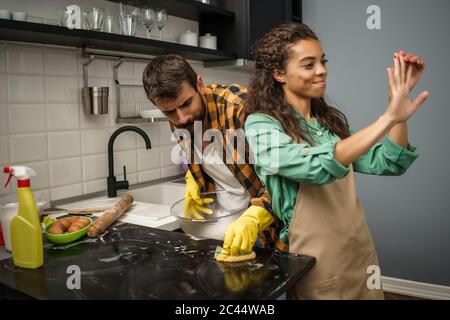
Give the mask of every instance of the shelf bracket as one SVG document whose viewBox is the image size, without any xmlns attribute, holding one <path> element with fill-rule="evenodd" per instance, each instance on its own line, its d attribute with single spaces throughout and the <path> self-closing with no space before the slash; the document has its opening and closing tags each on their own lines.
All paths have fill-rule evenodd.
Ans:
<svg viewBox="0 0 450 320">
<path fill-rule="evenodd" d="M 95 57 L 93 56 L 95 55 L 89 55 L 88 58 L 87 63 L 86 61 L 83 65 L 83 79 L 84 87 L 87 88 L 88 86 L 88 67 L 93 61 Z"/>
</svg>

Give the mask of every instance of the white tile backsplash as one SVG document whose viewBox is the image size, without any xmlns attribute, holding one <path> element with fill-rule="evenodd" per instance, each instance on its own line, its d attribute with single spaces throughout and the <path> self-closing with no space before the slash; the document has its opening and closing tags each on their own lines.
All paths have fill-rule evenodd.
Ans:
<svg viewBox="0 0 450 320">
<path fill-rule="evenodd" d="M 42 47 L 21 45 L 19 46 L 9 44 L 7 47 L 7 72 L 10 73 L 35 74 L 42 74 L 44 70 L 44 50 Z"/>
<path fill-rule="evenodd" d="M 161 169 L 159 168 L 157 169 L 155 169 L 147 171 L 139 171 L 138 176 L 138 180 L 140 183 L 154 180 L 159 179 L 161 176 Z"/>
<path fill-rule="evenodd" d="M 78 196 L 83 194 L 83 185 L 80 183 L 76 184 L 73 184 L 60 187 L 52 188 L 51 191 L 51 199 L 54 200 L 58 200 L 73 197 Z"/>
<path fill-rule="evenodd" d="M 110 116 L 108 115 L 101 115 L 97 116 L 91 115 L 86 114 L 82 108 L 82 106 L 80 106 L 80 110 L 81 128 L 83 129 L 104 128 L 109 128 L 110 124 Z"/>
<path fill-rule="evenodd" d="M 0 165 L 8 165 L 10 161 L 10 160 L 9 153 L 10 155 L 8 144 L 8 136 L 6 135 L 0 135 Z"/>
<path fill-rule="evenodd" d="M 99 155 L 95 155 L 83 157 L 83 180 L 86 181 L 93 180 L 101 178 L 107 178 L 108 166 L 107 154 L 101 154 Z"/>
<path fill-rule="evenodd" d="M 44 77 L 40 75 L 22 75 L 8 74 L 7 81 L 8 103 L 44 103 Z"/>
<path fill-rule="evenodd" d="M 72 49 L 62 50 L 64 49 L 59 49 L 47 48 L 45 56 L 45 73 L 48 75 L 76 76 L 78 76 L 78 54 L 76 50 Z"/>
<path fill-rule="evenodd" d="M 109 129 L 94 129 L 90 130 L 82 130 L 82 137 L 81 141 L 82 145 L 82 154 L 85 155 L 95 154 L 102 153 L 107 153 L 107 147 L 110 136 L 110 133 Z"/>
<path fill-rule="evenodd" d="M 50 181 L 51 187 L 67 185 L 78 183 L 82 181 L 82 177 L 81 158 L 68 158 L 70 159 L 52 160 L 50 162 Z"/>
<path fill-rule="evenodd" d="M 156 147 L 148 150 L 145 149 L 137 151 L 138 155 L 138 171 L 144 171 L 152 169 L 159 168 L 160 166 L 160 147 Z"/>
<path fill-rule="evenodd" d="M 0 105 L 0 135 L 9 133 L 8 132 L 8 108 L 5 106 L 7 105 Z"/>
<path fill-rule="evenodd" d="M 48 200 L 56 200 L 99 191 L 106 191 L 106 177 L 108 173 L 107 152 L 107 144 L 112 132 L 122 125 L 116 124 L 117 105 L 116 92 L 113 76 L 114 61 L 108 59 L 96 58 L 88 68 L 90 85 L 109 86 L 109 114 L 102 116 L 86 115 L 82 107 L 81 90 L 83 86 L 82 67 L 85 60 L 77 49 L 37 45 L 30 45 L 0 41 L 0 165 L 13 164 L 25 164 L 34 168 L 38 175 L 32 182 L 33 189 L 45 194 Z M 127 180 L 132 184 L 180 174 L 180 166 L 171 162 L 171 153 L 175 143 L 168 122 L 135 124 L 148 134 L 153 148 L 146 151 L 142 137 L 133 132 L 121 133 L 114 145 L 115 174 L 118 180 L 123 180 L 122 165 L 127 165 Z M 201 62 L 190 61 L 194 68 L 205 80 L 205 84 L 216 83 L 223 84 L 238 83 L 244 85 L 248 83 L 248 73 L 204 68 Z M 142 84 L 142 74 L 147 62 L 125 62 L 119 69 L 119 80 L 124 84 Z M 164 38 L 175 40 L 181 32 L 188 29 L 197 31 L 197 22 L 171 17 L 163 32 Z M 16 191 L 14 187 L 0 188 L 1 197 Z M 117 4 L 106 2 L 105 6 L 117 6 Z M 35 9 L 40 10 L 40 6 L 36 4 Z M 144 29 L 138 31 L 144 35 Z M 17 1 L 14 6 L 20 7 Z M 43 13 L 49 12 L 46 8 Z"/>
<path fill-rule="evenodd" d="M 6 72 L 6 49 L 4 45 L 0 43 L 0 73 L 2 73 Z"/>
<path fill-rule="evenodd" d="M 10 140 L 11 160 L 13 163 L 26 162 L 31 162 L 38 161 L 47 160 L 48 156 L 47 149 L 47 138 L 45 133 L 41 134 L 30 134 L 10 135 Z"/>
<path fill-rule="evenodd" d="M 69 158 L 81 155 L 80 132 L 78 131 L 67 131 L 65 132 L 54 132 L 48 133 L 48 137 L 49 151 L 48 149 L 49 159 Z"/>
<path fill-rule="evenodd" d="M 100 179 L 102 180 L 89 181 L 84 183 L 83 190 L 85 194 L 87 194 L 102 191 L 106 190 L 106 179 Z"/>
<path fill-rule="evenodd" d="M 161 168 L 161 178 L 169 177 L 181 174 L 181 166 L 168 166 L 170 167 L 165 167 Z"/>
<path fill-rule="evenodd" d="M 32 177 L 31 180 L 31 186 L 33 190 L 38 189 L 45 189 L 49 187 L 49 177 L 48 164 L 45 160 L 45 162 L 22 163 L 20 165 L 26 166 L 29 167 L 35 171 L 37 175 Z"/>
<path fill-rule="evenodd" d="M 46 132 L 46 112 L 45 105 L 35 105 L 12 105 L 8 108 L 9 120 L 9 133 L 14 134 L 21 133 Z"/>
<path fill-rule="evenodd" d="M 108 60 L 100 59 L 94 59 L 94 60 L 88 67 L 88 72 L 89 78 L 94 77 L 98 78 L 99 77 L 108 78 L 110 74 L 110 67 L 109 62 Z M 79 74 L 82 75 L 82 63 L 80 63 L 79 66 Z M 90 84 L 89 82 L 89 86 L 93 86 Z"/>
<path fill-rule="evenodd" d="M 48 131 L 71 130 L 80 129 L 80 122 L 79 117 L 80 107 L 78 104 L 56 105 L 47 104 L 47 125 Z"/>
<path fill-rule="evenodd" d="M 72 77 L 46 76 L 45 79 L 45 85 L 46 101 L 49 103 L 79 103 L 79 98 L 80 92 L 78 82 L 76 78 Z"/>
<path fill-rule="evenodd" d="M 1 74 L 0 72 L 0 103 L 4 103 L 7 102 L 7 78 L 6 74 Z"/>
</svg>

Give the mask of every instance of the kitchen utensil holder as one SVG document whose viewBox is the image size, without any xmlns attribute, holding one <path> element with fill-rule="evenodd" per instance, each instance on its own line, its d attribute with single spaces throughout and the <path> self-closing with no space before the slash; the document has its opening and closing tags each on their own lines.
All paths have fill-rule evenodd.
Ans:
<svg viewBox="0 0 450 320">
<path fill-rule="evenodd" d="M 113 68 L 114 85 L 116 89 L 117 112 L 116 123 L 161 122 L 168 120 L 164 117 L 156 117 L 144 118 L 140 116 L 140 111 L 151 110 L 158 110 L 146 96 L 143 85 L 123 84 L 119 81 L 118 72 L 120 67 L 125 60 L 130 61 L 145 61 L 147 62 L 153 58 L 146 55 L 128 53 L 126 54 L 98 49 L 82 47 L 82 56 L 90 58 L 83 66 L 84 87 L 82 92 L 88 92 L 87 80 L 88 78 L 88 66 L 94 59 L 94 57 L 98 57 L 117 61 Z M 92 114 L 103 114 L 95 109 L 90 111 L 93 106 L 86 103 L 88 112 Z M 93 95 L 95 93 L 105 95 L 105 90 L 92 90 L 89 94 Z M 108 87 L 91 87 L 94 88 L 104 88 L 108 89 Z M 108 112 L 106 103 L 106 113 Z"/>
<path fill-rule="evenodd" d="M 118 71 L 125 59 L 121 57 L 115 65 L 113 69 L 114 79 L 116 89 L 117 101 L 117 117 L 116 122 L 154 122 L 165 121 L 165 118 L 149 118 L 143 119 L 140 115 L 140 111 L 151 110 L 157 110 L 156 106 L 153 105 L 146 95 L 143 85 L 121 84 L 118 78 Z"/>
<path fill-rule="evenodd" d="M 95 115 L 104 115 L 108 114 L 108 105 L 109 87 L 88 87 L 88 66 L 92 63 L 94 59 L 94 55 L 89 55 L 89 58 L 87 62 L 83 64 L 83 78 L 84 86 L 82 89 L 82 97 L 84 110 L 86 114 Z"/>
</svg>

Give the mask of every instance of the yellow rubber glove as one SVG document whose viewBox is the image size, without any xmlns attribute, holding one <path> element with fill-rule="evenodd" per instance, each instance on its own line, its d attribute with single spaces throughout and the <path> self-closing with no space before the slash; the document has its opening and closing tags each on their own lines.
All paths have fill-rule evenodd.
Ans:
<svg viewBox="0 0 450 320">
<path fill-rule="evenodd" d="M 224 281 L 226 286 L 230 291 L 237 292 L 242 291 L 246 289 L 250 286 L 260 285 L 265 282 L 270 272 L 270 270 L 266 268 L 261 268 L 254 266 L 249 268 L 249 264 L 235 264 L 219 263 L 218 265 L 224 276 Z"/>
<path fill-rule="evenodd" d="M 184 211 L 185 217 L 200 220 L 205 220 L 201 213 L 208 214 L 212 214 L 212 210 L 205 207 L 204 205 L 211 203 L 215 200 L 212 198 L 200 198 L 201 191 L 198 185 L 189 170 L 186 173 L 185 178 L 186 184 L 184 206 Z"/>
<path fill-rule="evenodd" d="M 250 206 L 237 220 L 230 224 L 225 234 L 222 253 L 235 256 L 248 254 L 252 252 L 253 246 L 256 241 L 258 234 L 268 227 L 274 220 L 273 215 L 262 207 L 256 206 Z"/>
</svg>

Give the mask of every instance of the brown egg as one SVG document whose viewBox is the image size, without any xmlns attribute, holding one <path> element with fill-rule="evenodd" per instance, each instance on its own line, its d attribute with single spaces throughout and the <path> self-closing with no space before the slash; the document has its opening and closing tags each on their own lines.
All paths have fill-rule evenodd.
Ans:
<svg viewBox="0 0 450 320">
<path fill-rule="evenodd" d="M 48 230 L 49 233 L 54 234 L 63 234 L 64 232 L 64 230 L 59 224 L 55 223 L 53 224 L 52 224 Z"/>
<path fill-rule="evenodd" d="M 58 221 L 61 223 L 59 224 L 63 226 L 64 230 L 66 230 L 70 227 L 71 223 L 72 222 L 68 219 L 62 219 Z"/>
<path fill-rule="evenodd" d="M 89 218 L 85 217 L 80 217 L 78 221 L 83 221 L 83 223 L 87 224 L 85 225 L 89 224 Z"/>
<path fill-rule="evenodd" d="M 83 227 L 88 225 L 89 224 L 89 220 L 86 218 L 81 218 L 75 222 L 78 223 L 76 224 L 83 225 Z"/>
<path fill-rule="evenodd" d="M 74 223 L 69 227 L 68 231 L 69 233 L 77 231 L 83 228 L 83 226 L 81 226 L 75 223 Z"/>
<path fill-rule="evenodd" d="M 52 225 L 57 226 L 64 231 L 65 229 L 64 224 L 60 221 L 62 220 L 58 220 Z"/>
<path fill-rule="evenodd" d="M 79 219 L 79 217 L 75 216 L 73 216 L 67 219 L 71 222 L 69 223 L 72 223 Z"/>
</svg>

